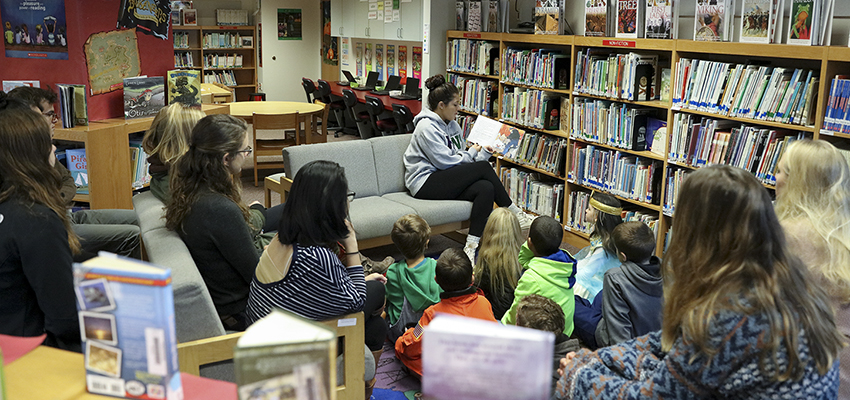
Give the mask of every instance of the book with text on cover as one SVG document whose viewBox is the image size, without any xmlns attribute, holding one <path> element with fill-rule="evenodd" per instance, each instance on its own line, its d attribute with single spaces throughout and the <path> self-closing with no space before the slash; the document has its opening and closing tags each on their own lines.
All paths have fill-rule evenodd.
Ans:
<svg viewBox="0 0 850 400">
<path fill-rule="evenodd" d="M 172 70 L 167 72 L 167 82 L 168 104 L 172 104 L 178 102 L 190 107 L 197 108 L 201 108 L 201 96 L 200 87 L 201 83 L 199 70 Z"/>
<path fill-rule="evenodd" d="M 560 17 L 561 19 L 560 9 L 556 0 L 537 0 L 535 9 L 534 10 L 535 26 L 534 33 L 541 35 L 556 35 L 560 33 Z"/>
<path fill-rule="evenodd" d="M 422 360 L 423 364 L 422 391 L 425 398 L 463 400 L 487 400 L 500 399 L 523 400 L 542 400 L 549 399 L 552 381 L 554 333 L 501 324 L 465 317 L 447 314 L 438 314 L 436 318 L 428 324 L 424 331 Z"/>
<path fill-rule="evenodd" d="M 496 153 L 500 153 L 506 157 L 511 159 L 515 157 L 520 142 L 525 132 L 521 129 L 508 125 L 502 123 L 484 116 L 478 115 L 467 139 L 468 142 L 485 146 L 491 146 Z"/>
<path fill-rule="evenodd" d="M 730 20 L 733 19 L 734 11 L 734 0 L 696 0 L 695 12 L 694 37 L 694 41 L 729 41 L 731 38 Z"/>
<path fill-rule="evenodd" d="M 677 20 L 674 7 L 678 6 L 672 0 L 647 0 L 646 4 L 645 21 L 645 38 L 664 39 L 675 39 L 677 36 Z"/>
<path fill-rule="evenodd" d="M 155 116 L 165 104 L 165 87 L 163 77 L 136 77 L 134 78 L 125 78 L 123 91 L 124 93 L 124 111 L 125 119 L 130 119 Z"/>
<path fill-rule="evenodd" d="M 617 20 L 615 37 L 620 38 L 634 38 L 643 37 L 644 31 L 643 26 L 644 20 L 645 4 L 645 0 L 616 0 L 617 14 Z"/>
<path fill-rule="evenodd" d="M 249 327 L 238 341 L 234 353 L 234 360 L 239 400 L 258 399 L 293 399 L 328 400 L 334 396 L 336 388 L 331 385 L 336 379 L 337 336 L 332 330 L 316 322 L 307 320 L 282 310 L 273 310 L 272 312 Z"/>
<path fill-rule="evenodd" d="M 90 393 L 135 399 L 158 399 L 177 400 L 183 398 L 183 394 L 177 357 L 173 292 L 171 285 L 171 271 L 154 265 L 100 251 L 99 256 L 80 264 L 74 263 L 74 288 L 76 296 L 85 358 L 86 388 Z"/>
<path fill-rule="evenodd" d="M 89 181 L 87 171 L 87 165 L 86 152 L 85 148 L 80 148 L 78 149 L 68 149 L 65 151 L 67 163 L 67 167 L 76 185 L 78 194 L 89 194 Z"/>
<path fill-rule="evenodd" d="M 608 26 L 608 6 L 607 1 L 616 1 L 614 0 L 585 0 L 585 31 L 584 36 L 592 36 L 601 37 L 608 36 L 609 27 Z"/>
</svg>

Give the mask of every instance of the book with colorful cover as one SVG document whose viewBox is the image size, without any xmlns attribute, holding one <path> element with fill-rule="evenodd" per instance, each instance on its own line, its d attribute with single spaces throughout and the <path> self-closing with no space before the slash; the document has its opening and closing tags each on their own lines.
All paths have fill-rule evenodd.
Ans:
<svg viewBox="0 0 850 400">
<path fill-rule="evenodd" d="M 199 70 L 172 70 L 167 72 L 168 105 L 177 102 L 193 108 L 201 108 L 201 82 Z"/>
<path fill-rule="evenodd" d="M 488 2 L 487 31 L 490 32 L 501 32 L 500 26 L 499 11 L 499 3 L 495 0 L 491 0 Z"/>
<path fill-rule="evenodd" d="M 165 86 L 163 77 L 136 77 L 136 78 L 124 78 L 124 111 L 125 119 L 130 119 L 155 116 L 165 104 Z"/>
<path fill-rule="evenodd" d="M 676 5 L 673 0 L 647 0 L 646 4 L 645 21 L 645 38 L 662 39 L 674 39 L 676 36 L 676 23 L 677 19 L 674 15 L 674 8 Z"/>
<path fill-rule="evenodd" d="M 396 64 L 395 45 L 388 44 L 386 50 L 386 62 L 387 76 L 389 77 L 397 74 L 395 70 Z"/>
<path fill-rule="evenodd" d="M 534 12 L 535 24 L 534 33 L 540 35 L 556 35 L 560 33 L 560 9 L 557 0 L 537 0 Z"/>
<path fill-rule="evenodd" d="M 63 128 L 71 128 L 77 126 L 88 126 L 88 121 L 86 91 L 84 84 L 57 84 L 58 100 L 60 107 L 60 118 Z"/>
<path fill-rule="evenodd" d="M 103 252 L 98 256 L 81 264 L 74 263 L 74 289 L 76 294 L 86 374 L 86 388 L 90 393 L 135 399 L 183 399 L 183 394 L 177 357 L 173 292 L 171 285 L 171 271 L 148 263 Z"/>
<path fill-rule="evenodd" d="M 481 0 L 469 0 L 468 5 L 469 7 L 467 13 L 467 30 L 469 31 L 480 32 L 482 27 L 482 7 Z"/>
<path fill-rule="evenodd" d="M 642 25 L 644 21 L 643 14 L 645 8 L 642 0 L 616 0 L 617 13 L 616 30 L 615 37 L 620 38 L 635 38 L 642 37 L 643 33 Z"/>
<path fill-rule="evenodd" d="M 402 78 L 402 83 L 406 83 L 407 73 L 407 64 L 408 66 L 407 57 L 407 46 L 399 45 L 398 50 L 398 75 Z"/>
<path fill-rule="evenodd" d="M 614 1 L 612 0 L 585 0 L 585 31 L 584 36 L 605 37 L 608 33 L 608 8 L 607 1 Z"/>
<path fill-rule="evenodd" d="M 413 54 L 412 69 L 412 77 L 420 80 L 420 84 L 421 82 L 422 60 L 422 47 L 413 46 L 412 50 Z"/>
<path fill-rule="evenodd" d="M 365 65 L 364 78 L 368 75 L 368 73 L 373 71 L 373 43 L 365 43 L 364 61 Z"/>
<path fill-rule="evenodd" d="M 695 41 L 728 41 L 730 37 L 730 33 L 728 31 L 730 15 L 734 9 L 731 4 L 733 0 L 696 0 L 694 38 Z"/>
<path fill-rule="evenodd" d="M 494 151 L 512 159 L 515 157 L 520 142 L 525 132 L 521 129 L 508 125 L 502 123 L 484 116 L 479 115 L 476 119 L 467 139 L 468 142 L 484 146 L 488 146 L 492 147 Z"/>
<path fill-rule="evenodd" d="M 788 44 L 803 45 L 812 45 L 814 35 L 813 28 L 815 24 L 815 16 L 816 0 L 791 0 L 791 5 L 789 19 Z"/>
<path fill-rule="evenodd" d="M 741 17 L 741 31 L 740 42 L 763 43 L 772 43 L 771 27 L 775 22 L 773 20 L 774 13 L 773 6 L 773 0 L 742 0 Z"/>
<path fill-rule="evenodd" d="M 80 148 L 78 149 L 68 149 L 65 151 L 67 163 L 67 167 L 76 185 L 78 194 L 89 194 L 89 181 L 87 171 L 87 161 L 85 148 Z"/>
</svg>

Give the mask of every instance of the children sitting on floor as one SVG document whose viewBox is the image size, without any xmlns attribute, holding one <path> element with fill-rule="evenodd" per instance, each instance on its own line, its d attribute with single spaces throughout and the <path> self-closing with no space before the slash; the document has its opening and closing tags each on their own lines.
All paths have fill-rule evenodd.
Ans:
<svg viewBox="0 0 850 400">
<path fill-rule="evenodd" d="M 386 286 L 386 318 L 390 327 L 388 335 L 393 342 L 404 333 L 407 327 L 415 325 L 426 308 L 439 302 L 441 290 L 434 278 L 437 261 L 432 258 L 423 256 L 430 239 L 431 229 L 427 222 L 417 214 L 408 214 L 398 219 L 395 223 L 391 232 L 391 239 L 405 259 L 391 265 L 386 272 L 387 281 Z"/>
<path fill-rule="evenodd" d="M 643 222 L 626 222 L 616 227 L 612 233 L 612 240 L 622 266 L 608 270 L 604 276 L 603 289 L 592 302 L 576 297 L 576 313 L 574 318 L 577 335 L 587 347 L 593 349 L 617 344 L 661 329 L 663 285 L 660 270 L 660 258 L 653 256 L 656 245 L 655 237 L 651 229 Z"/>
<path fill-rule="evenodd" d="M 579 343 L 577 339 L 571 339 L 563 333 L 565 322 L 564 314 L 559 305 L 550 299 L 536 294 L 532 294 L 522 298 L 518 304 L 516 320 L 517 326 L 529 328 L 553 333 L 555 337 L 553 360 L 552 383 L 553 393 L 557 382 L 560 376 L 557 372 L 561 358 L 565 357 L 567 353 L 579 350 Z"/>
<path fill-rule="evenodd" d="M 493 317 L 491 305 L 488 300 L 477 292 L 477 288 L 472 283 L 472 266 L 470 260 L 462 250 L 457 248 L 449 248 L 443 252 L 437 261 L 435 272 L 435 279 L 444 292 L 440 294 L 440 302 L 426 309 L 416 326 L 407 330 L 395 343 L 396 357 L 416 376 L 421 378 L 422 370 L 422 341 L 424 327 L 428 325 L 437 313 L 447 313 L 497 322 Z"/>
<path fill-rule="evenodd" d="M 542 216 L 534 220 L 530 228 L 527 242 L 523 244 L 519 256 L 519 261 L 525 270 L 518 282 L 513 303 L 500 321 L 505 324 L 514 325 L 516 320 L 516 314 L 519 301 L 524 297 L 531 294 L 539 294 L 552 300 L 559 304 L 564 313 L 565 321 L 563 332 L 567 335 L 571 335 L 573 331 L 573 323 L 574 303 L 573 286 L 575 282 L 575 261 L 569 253 L 559 248 L 563 233 L 563 229 L 560 223 L 552 217 Z"/>
</svg>

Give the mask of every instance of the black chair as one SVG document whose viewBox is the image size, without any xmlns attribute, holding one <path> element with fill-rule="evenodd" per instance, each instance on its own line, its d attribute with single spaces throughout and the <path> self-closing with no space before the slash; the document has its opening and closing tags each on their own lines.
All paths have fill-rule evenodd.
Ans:
<svg viewBox="0 0 850 400">
<path fill-rule="evenodd" d="M 414 128 L 412 122 L 414 117 L 410 109 L 406 105 L 398 104 L 392 104 L 393 112 L 393 117 L 398 127 L 398 133 L 408 133 L 412 132 Z"/>
<path fill-rule="evenodd" d="M 266 94 L 264 93 L 251 93 L 249 97 L 249 101 L 266 101 Z"/>
<path fill-rule="evenodd" d="M 382 119 L 381 116 L 385 111 L 383 103 L 378 97 L 367 95 L 365 97 L 367 110 L 371 118 L 370 119 L 373 128 L 376 132 L 380 132 L 384 136 L 391 135 L 397 133 L 398 127 L 394 119 L 392 118 L 386 118 Z"/>
<path fill-rule="evenodd" d="M 308 78 L 302 77 L 302 87 L 304 88 L 307 98 L 307 103 L 313 103 L 315 99 L 313 96 L 316 89 L 316 85 L 312 80 Z"/>
<path fill-rule="evenodd" d="M 318 81 L 318 87 L 313 96 L 329 106 L 330 110 L 332 111 L 335 118 L 336 126 L 342 127 L 345 126 L 345 121 L 344 114 L 345 106 L 342 100 L 333 100 L 331 93 L 331 86 L 326 80 L 320 79 Z M 333 125 L 327 125 L 330 127 Z"/>
<path fill-rule="evenodd" d="M 364 110 L 357 111 L 356 107 L 360 104 L 353 90 L 349 89 L 342 89 L 344 103 L 346 107 L 347 116 L 352 118 L 353 121 L 355 121 L 358 132 L 363 139 L 367 139 L 373 136 L 371 125 L 371 118 L 369 112 Z"/>
</svg>

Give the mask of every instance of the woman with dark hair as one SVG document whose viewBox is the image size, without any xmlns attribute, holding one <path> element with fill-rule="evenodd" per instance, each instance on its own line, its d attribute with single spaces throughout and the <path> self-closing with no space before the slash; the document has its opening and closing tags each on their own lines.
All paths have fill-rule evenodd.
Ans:
<svg viewBox="0 0 850 400">
<path fill-rule="evenodd" d="M 427 101 L 428 105 L 413 119 L 416 127 L 408 147 L 404 154 L 405 174 L 405 186 L 415 198 L 434 200 L 467 200 L 473 203 L 470 218 L 470 226 L 464 251 L 474 264 L 476 251 L 494 202 L 500 207 L 506 207 L 517 216 L 523 230 L 530 228 L 531 219 L 514 204 L 488 161 L 492 152 L 491 148 L 473 144 L 467 150 L 461 128 L 455 120 L 459 106 L 459 90 L 441 75 L 429 77 L 425 85 L 430 90 Z"/>
<path fill-rule="evenodd" d="M 0 91 L 0 322 L 0 333 L 15 336 L 35 336 L 46 334 L 45 345 L 80 352 L 80 335 L 73 284 L 72 265 L 72 252 L 79 251 L 79 242 L 71 227 L 68 215 L 58 191 L 62 179 L 52 165 L 55 161 L 49 125 L 43 117 L 22 102 L 8 98 Z"/>
<path fill-rule="evenodd" d="M 188 248 L 205 282 L 222 322 L 227 330 L 243 330 L 247 325 L 245 314 L 250 283 L 261 252 L 253 244 L 248 208 L 242 204 L 240 181 L 232 179 L 233 174 L 238 174 L 252 151 L 246 123 L 229 115 L 218 114 L 204 117 L 193 128 L 188 151 L 176 161 L 171 170 L 170 187 L 171 201 L 166 208 L 166 228 L 178 232 Z M 263 207 L 256 203 L 251 207 Z"/>
<path fill-rule="evenodd" d="M 381 350 L 388 326 L 380 316 L 384 301 L 384 277 L 377 273 L 364 277 L 355 232 L 347 218 L 349 200 L 355 193 L 348 193 L 348 184 L 342 167 L 332 161 L 314 161 L 305 165 L 297 172 L 284 208 L 277 236 L 262 254 L 251 284 L 247 310 L 248 320 L 252 323 L 265 316 L 274 308 L 281 308 L 311 320 L 323 320 L 358 311 L 364 311 L 366 344 L 373 351 Z M 339 242 L 342 246 L 344 263 L 338 258 Z"/>
<path fill-rule="evenodd" d="M 748 171 L 728 166 L 710 166 L 694 172 L 683 182 L 674 217 L 676 226 L 662 267 L 664 278 L 663 330 L 593 352 L 581 350 L 562 359 L 556 397 L 560 399 L 592 399 L 616 397 L 626 399 L 663 398 L 793 399 L 835 398 L 838 390 L 838 354 L 843 341 L 836 327 L 828 297 L 801 261 L 786 248 L 786 240 L 767 191 Z"/>
</svg>

